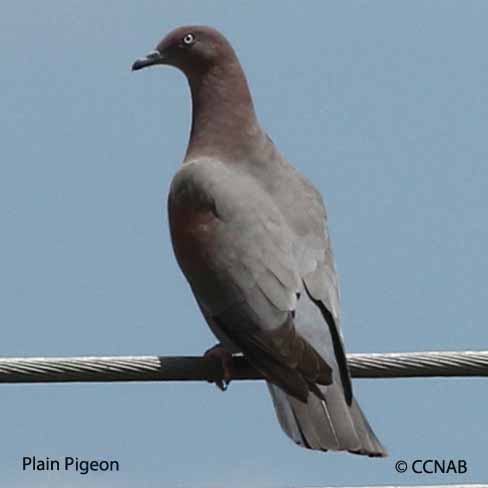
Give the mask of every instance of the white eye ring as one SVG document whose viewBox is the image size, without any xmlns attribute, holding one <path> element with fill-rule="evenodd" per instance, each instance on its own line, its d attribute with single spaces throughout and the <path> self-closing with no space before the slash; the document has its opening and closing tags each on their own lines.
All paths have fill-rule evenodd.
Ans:
<svg viewBox="0 0 488 488">
<path fill-rule="evenodd" d="M 194 34 L 190 33 L 189 33 L 184 36 L 183 41 L 184 44 L 189 45 L 193 44 L 195 42 L 195 38 Z"/>
</svg>

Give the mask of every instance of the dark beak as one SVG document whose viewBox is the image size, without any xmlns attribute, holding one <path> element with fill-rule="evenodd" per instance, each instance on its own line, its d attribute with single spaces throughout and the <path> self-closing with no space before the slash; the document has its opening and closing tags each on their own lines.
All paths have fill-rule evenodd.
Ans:
<svg viewBox="0 0 488 488">
<path fill-rule="evenodd" d="M 134 62 L 131 69 L 134 71 L 139 70 L 146 67 L 151 66 L 158 64 L 164 64 L 165 58 L 163 54 L 158 51 L 153 51 L 146 56 L 146 57 L 138 59 Z"/>
</svg>

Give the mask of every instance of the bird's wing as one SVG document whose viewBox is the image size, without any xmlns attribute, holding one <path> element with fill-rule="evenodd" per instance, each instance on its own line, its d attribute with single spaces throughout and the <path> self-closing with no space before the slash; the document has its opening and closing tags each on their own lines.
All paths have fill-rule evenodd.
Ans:
<svg viewBox="0 0 488 488">
<path fill-rule="evenodd" d="M 321 195 L 307 179 L 284 159 L 269 137 L 265 147 L 261 152 L 267 157 L 258 164 L 251 162 L 244 162 L 246 172 L 254 178 L 275 203 L 290 231 L 289 237 L 296 266 L 296 270 L 303 285 L 307 297 L 320 312 L 322 319 L 318 327 L 310 327 L 310 320 L 301 320 L 297 316 L 296 325 L 298 333 L 308 339 L 326 358 L 333 357 L 338 369 L 337 373 L 342 381 L 344 393 L 349 404 L 352 398 L 352 389 L 345 356 L 342 335 L 340 329 L 340 300 L 334 260 L 327 225 L 327 216 Z M 309 307 L 301 306 L 301 310 L 309 310 Z"/>
<path fill-rule="evenodd" d="M 295 397 L 306 400 L 309 390 L 315 391 L 315 384 L 325 385 L 331 383 L 331 368 L 308 340 L 296 331 L 293 315 L 298 299 L 303 288 L 293 250 L 293 240 L 289 228 L 272 199 L 252 178 L 232 170 L 220 168 L 217 176 L 208 163 L 206 167 L 195 167 L 171 189 L 169 207 L 173 243 L 178 260 L 206 316 L 210 316 L 219 329 L 237 346 L 266 378 Z M 204 219 L 186 214 L 184 221 L 176 218 L 180 208 L 187 208 L 197 202 L 207 202 L 192 209 L 191 214 L 206 213 Z M 178 225 L 188 227 L 186 233 L 177 229 Z M 214 290 L 222 290 L 217 295 Z"/>
</svg>

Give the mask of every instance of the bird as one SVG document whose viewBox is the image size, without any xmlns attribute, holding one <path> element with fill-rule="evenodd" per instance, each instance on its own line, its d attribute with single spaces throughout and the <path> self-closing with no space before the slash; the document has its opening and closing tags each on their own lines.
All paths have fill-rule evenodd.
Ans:
<svg viewBox="0 0 488 488">
<path fill-rule="evenodd" d="M 323 451 L 344 451 L 374 457 L 385 457 L 387 453 L 370 426 L 354 395 L 340 327 L 340 304 L 337 278 L 327 225 L 327 215 L 321 195 L 311 182 L 286 160 L 258 121 L 248 82 L 235 50 L 223 34 L 209 26 L 190 25 L 175 28 L 161 40 L 153 51 L 133 63 L 132 71 L 164 64 L 179 69 L 188 79 L 192 102 L 192 118 L 189 140 L 183 162 L 171 181 L 167 206 L 171 239 L 176 259 L 190 286 L 200 310 L 219 343 L 205 354 L 221 359 L 226 384 L 232 376 L 232 355 L 241 354 L 265 377 L 280 426 L 291 440 L 305 448 Z"/>
</svg>

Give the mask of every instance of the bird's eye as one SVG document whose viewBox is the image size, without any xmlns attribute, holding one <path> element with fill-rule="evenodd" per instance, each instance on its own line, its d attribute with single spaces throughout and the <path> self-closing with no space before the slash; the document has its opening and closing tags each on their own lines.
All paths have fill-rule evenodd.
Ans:
<svg viewBox="0 0 488 488">
<path fill-rule="evenodd" d="M 183 43 L 186 45 L 190 45 L 194 43 L 195 42 L 195 38 L 194 34 L 190 33 L 189 33 L 185 35 L 183 39 Z"/>
</svg>

